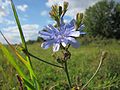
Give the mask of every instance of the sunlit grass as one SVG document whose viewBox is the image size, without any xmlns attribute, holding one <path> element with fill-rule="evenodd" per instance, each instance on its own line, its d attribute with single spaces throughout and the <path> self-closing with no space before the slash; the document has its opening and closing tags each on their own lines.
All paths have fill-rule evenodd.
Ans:
<svg viewBox="0 0 120 90">
<path fill-rule="evenodd" d="M 111 87 L 114 89 L 112 90 L 117 90 L 118 85 L 120 85 L 120 60 L 120 44 L 117 42 L 113 42 L 108 44 L 100 43 L 99 44 L 93 43 L 86 45 L 81 45 L 81 47 L 77 49 L 73 48 L 70 48 L 71 53 L 72 51 L 72 56 L 68 63 L 69 70 L 72 83 L 74 83 L 75 84 L 77 80 L 76 80 L 78 76 L 80 79 L 80 83 L 86 84 L 84 83 L 87 81 L 88 81 L 95 71 L 99 63 L 99 61 L 100 55 L 103 50 L 108 52 L 107 57 L 103 62 L 103 63 L 102 67 L 97 75 L 93 80 L 88 86 L 89 89 L 98 89 L 107 88 L 107 89 Z M 63 90 L 66 88 L 68 88 L 68 83 L 67 85 L 66 77 L 63 70 L 56 67 L 50 66 L 34 59 L 35 58 L 31 58 L 33 67 L 38 78 L 40 85 L 42 88 L 42 90 L 46 89 L 47 90 L 52 87 L 56 88 L 54 89 L 57 90 Z M 18 85 L 16 77 L 16 73 L 14 69 L 12 67 L 7 61 L 3 54 L 2 54 L 0 50 L 0 89 L 4 90 L 11 89 L 15 88 L 15 90 L 18 89 Z M 47 50 L 45 50 L 40 47 L 40 43 L 35 43 L 31 45 L 28 45 L 28 50 L 33 54 L 43 59 L 51 62 L 56 63 L 51 54 L 52 54 L 52 48 L 50 48 Z M 26 73 L 27 75 L 27 71 L 23 69 Z M 18 64 L 20 64 L 19 61 Z"/>
</svg>

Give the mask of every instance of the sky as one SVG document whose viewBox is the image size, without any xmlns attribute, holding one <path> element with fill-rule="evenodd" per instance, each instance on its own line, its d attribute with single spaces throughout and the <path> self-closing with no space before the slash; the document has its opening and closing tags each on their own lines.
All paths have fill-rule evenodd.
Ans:
<svg viewBox="0 0 120 90">
<path fill-rule="evenodd" d="M 14 3 L 20 20 L 25 38 L 26 42 L 28 40 L 34 40 L 39 36 L 38 32 L 44 28 L 44 26 L 48 25 L 49 24 L 54 24 L 54 22 L 50 17 L 49 15 L 50 7 L 55 4 L 62 5 L 64 1 L 70 2 L 69 3 L 68 12 L 66 14 L 65 18 L 64 18 L 66 22 L 68 22 L 73 18 L 75 18 L 76 13 L 81 12 L 85 13 L 84 12 L 87 7 L 94 5 L 97 2 L 101 0 L 13 0 Z M 0 0 L 0 30 L 3 33 L 10 43 L 15 44 L 15 43 L 19 43 L 21 42 L 17 26 L 15 22 L 14 16 L 10 4 L 9 0 Z M 2 36 L 0 34 L 0 42 L 2 43 L 6 43 Z M 120 2 L 120 0 L 113 0 L 116 1 Z"/>
</svg>

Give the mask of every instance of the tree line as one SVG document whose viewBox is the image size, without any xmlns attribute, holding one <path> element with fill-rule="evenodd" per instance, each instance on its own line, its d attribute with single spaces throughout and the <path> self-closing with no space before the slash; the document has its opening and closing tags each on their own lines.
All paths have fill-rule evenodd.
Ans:
<svg viewBox="0 0 120 90">
<path fill-rule="evenodd" d="M 86 10 L 84 17 L 85 30 L 87 33 L 88 34 L 95 37 L 96 36 L 101 36 L 107 38 L 111 38 L 120 39 L 120 3 L 118 3 L 112 0 L 111 1 L 107 0 L 102 0 L 104 1 L 101 1 L 92 6 L 87 9 Z"/>
</svg>

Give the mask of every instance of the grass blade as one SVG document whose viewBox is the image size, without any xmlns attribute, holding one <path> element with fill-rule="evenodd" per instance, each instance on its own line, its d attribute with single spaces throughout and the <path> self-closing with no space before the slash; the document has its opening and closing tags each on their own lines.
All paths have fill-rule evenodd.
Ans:
<svg viewBox="0 0 120 90">
<path fill-rule="evenodd" d="M 22 45 L 26 53 L 27 52 L 28 52 L 27 46 L 25 41 L 25 37 L 24 37 L 21 25 L 18 17 L 17 12 L 15 8 L 15 6 L 12 0 L 11 0 L 11 4 L 14 15 L 16 21 L 19 31 L 22 42 Z M 39 85 L 36 78 L 35 74 L 34 73 L 30 59 L 30 57 L 27 53 L 26 55 L 26 58 L 29 64 L 29 67 L 28 67 L 30 74 L 30 76 L 33 82 L 35 82 L 35 84 L 37 83 L 37 84 L 38 85 L 34 85 L 38 87 L 38 90 L 39 90 Z"/>
<path fill-rule="evenodd" d="M 30 64 L 22 57 L 19 53 L 9 42 L 2 33 L 0 30 L 0 32 L 1 34 L 8 44 L 13 51 L 19 59 L 19 60 L 23 61 L 21 62 L 25 64 L 25 65 L 34 77 L 35 77 L 35 75 L 32 69 L 31 68 Z"/>
<path fill-rule="evenodd" d="M 6 57 L 7 59 L 15 69 L 16 69 L 20 76 L 32 85 L 32 84 L 27 77 L 22 71 L 20 67 L 17 65 L 16 61 L 13 57 L 11 53 L 7 50 L 5 46 L 0 43 L 0 48 Z"/>
<path fill-rule="evenodd" d="M 0 43 L 0 47 L 2 51 L 8 60 L 14 67 L 23 78 L 25 76 L 22 72 L 18 65 L 17 65 L 15 61 L 16 61 L 8 50 Z"/>
<path fill-rule="evenodd" d="M 11 4 L 14 15 L 16 21 L 19 31 L 22 42 L 22 45 L 24 49 L 27 49 L 27 44 L 26 46 L 25 40 L 22 29 L 18 16 L 16 11 L 15 6 L 12 0 L 11 0 Z"/>
</svg>

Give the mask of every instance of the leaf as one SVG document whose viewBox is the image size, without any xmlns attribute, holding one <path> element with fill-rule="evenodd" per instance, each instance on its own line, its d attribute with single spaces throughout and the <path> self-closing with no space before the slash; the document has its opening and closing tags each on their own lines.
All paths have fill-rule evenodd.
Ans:
<svg viewBox="0 0 120 90">
<path fill-rule="evenodd" d="M 15 8 L 15 6 L 12 0 L 11 0 L 11 4 L 14 15 L 16 21 L 19 31 L 21 37 L 22 43 L 23 48 L 27 51 L 28 51 L 27 48 L 27 44 L 26 46 L 25 40 L 22 29 L 20 22 L 18 17 L 17 12 Z M 31 76 L 33 75 L 35 78 L 35 75 L 32 69 L 31 62 L 29 58 L 30 57 L 26 55 L 26 59 L 27 59 L 25 62 L 24 58 L 21 57 L 19 53 L 18 53 L 13 49 L 18 57 L 21 59 L 19 60 L 23 60 L 22 61 L 28 68 L 30 72 L 31 73 L 29 74 L 33 74 L 31 75 L 29 76 L 33 77 Z M 28 60 L 28 64 L 27 62 Z"/>
<path fill-rule="evenodd" d="M 11 0 L 11 4 L 14 15 L 16 21 L 19 31 L 22 42 L 22 45 L 26 52 L 28 52 L 27 46 L 25 40 L 22 29 L 20 22 L 18 17 L 17 12 L 15 8 L 15 6 L 12 0 Z M 34 84 L 38 83 L 36 84 L 38 85 L 34 85 L 39 87 L 38 82 L 36 81 L 36 77 L 32 68 L 32 66 L 29 55 L 26 54 L 26 57 L 28 64 L 25 64 L 27 67 L 30 73 L 30 78 L 31 76 L 32 81 L 37 82 Z M 23 59 L 18 53 L 16 53 L 19 58 L 23 61 L 24 61 L 24 57 Z M 34 78 L 35 78 L 35 79 L 34 80 Z M 39 90 L 39 89 L 38 88 L 38 90 Z"/>
<path fill-rule="evenodd" d="M 22 77 L 24 77 L 24 76 L 21 70 L 18 65 L 17 65 L 15 61 L 16 61 L 8 50 L 0 43 L 0 47 L 2 51 L 8 60 L 15 68 Z"/>
<path fill-rule="evenodd" d="M 21 69 L 16 62 L 16 61 L 13 57 L 11 53 L 7 50 L 5 46 L 3 46 L 0 42 L 0 48 L 6 57 L 7 59 L 17 71 L 21 77 L 27 81 L 27 82 L 31 83 L 27 77 L 22 71 Z"/>
<path fill-rule="evenodd" d="M 23 79 L 26 86 L 30 88 L 30 90 L 36 90 L 33 85 L 24 79 Z"/>
<path fill-rule="evenodd" d="M 23 59 L 22 57 L 16 50 L 9 42 L 2 33 L 0 30 L 0 32 L 1 34 L 7 43 L 14 52 L 25 65 L 29 64 L 28 63 L 25 59 L 24 61 L 24 57 Z M 1 46 L 0 45 L 0 47 L 1 47 Z"/>
<path fill-rule="evenodd" d="M 19 59 L 19 60 L 23 61 L 21 62 L 25 64 L 25 65 L 33 76 L 35 77 L 35 75 L 32 69 L 31 68 L 30 64 L 22 57 L 19 53 L 9 42 L 2 33 L 0 30 L 0 32 L 1 34 L 8 44 L 13 51 L 17 56 Z"/>
<path fill-rule="evenodd" d="M 12 0 L 11 0 L 11 4 L 14 15 L 16 22 L 20 33 L 21 41 L 22 39 L 22 44 L 23 48 L 27 48 L 25 41 L 24 35 L 23 34 L 21 25 L 16 11 L 15 6 Z"/>
</svg>

